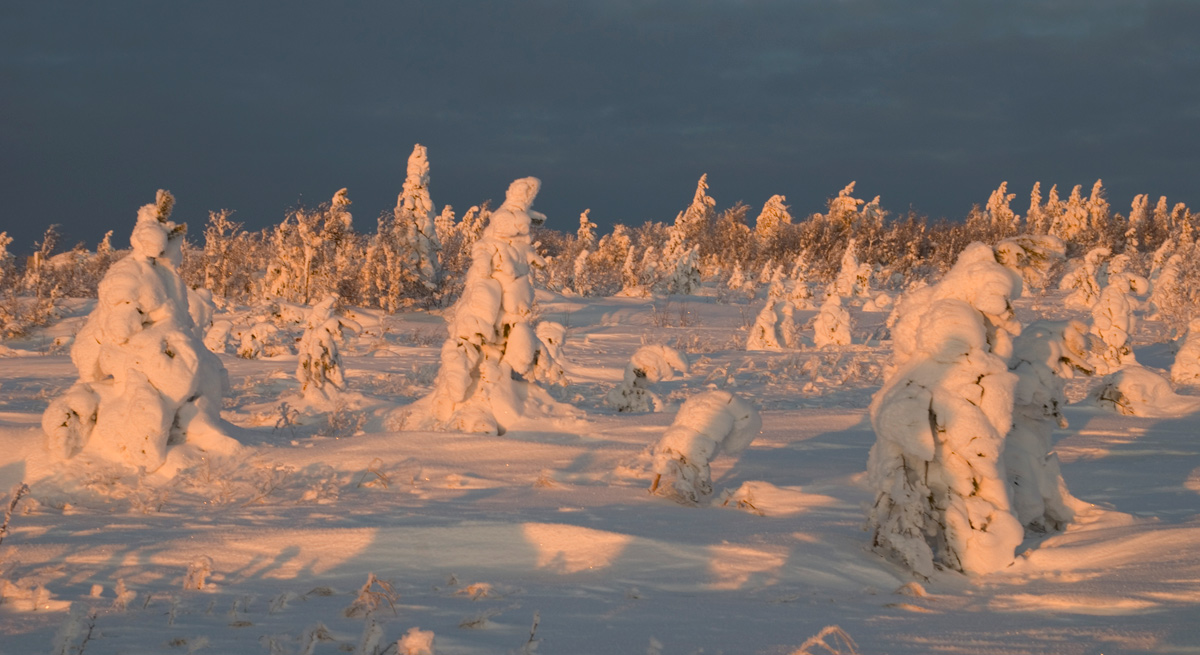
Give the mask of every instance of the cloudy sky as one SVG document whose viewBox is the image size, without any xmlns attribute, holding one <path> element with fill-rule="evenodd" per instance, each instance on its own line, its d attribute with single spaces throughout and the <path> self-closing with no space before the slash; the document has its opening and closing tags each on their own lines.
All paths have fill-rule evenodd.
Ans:
<svg viewBox="0 0 1200 655">
<path fill-rule="evenodd" d="M 1124 212 L 1137 192 L 1200 206 L 1200 3 L 1189 0 L 886 1 L 852 0 L 717 1 L 379 2 L 55 2 L 8 3 L 0 24 L 0 223 L 27 250 L 50 222 L 62 224 L 67 240 L 94 243 L 109 228 L 124 246 L 137 209 L 161 187 L 176 192 L 180 217 L 198 234 L 210 209 L 229 208 L 250 228 L 276 223 L 296 204 L 314 206 L 348 186 L 358 229 L 373 232 L 376 216 L 394 206 L 414 142 L 429 147 L 434 202 L 462 210 L 488 199 L 501 200 L 509 180 L 531 174 L 544 180 L 537 206 L 559 228 L 573 230 L 584 208 L 602 225 L 672 219 L 690 201 L 698 176 L 705 172 L 720 209 L 741 200 L 757 208 L 772 194 L 784 193 L 798 216 L 822 210 L 826 199 L 855 179 L 859 197 L 881 196 L 885 209 L 959 218 L 1006 180 L 1022 214 L 1034 180 L 1063 189 L 1103 178 L 1113 206 Z"/>
</svg>

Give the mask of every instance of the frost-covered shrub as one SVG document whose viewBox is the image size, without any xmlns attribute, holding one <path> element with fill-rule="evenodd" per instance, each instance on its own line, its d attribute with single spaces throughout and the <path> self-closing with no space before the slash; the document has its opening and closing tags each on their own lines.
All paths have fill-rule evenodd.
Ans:
<svg viewBox="0 0 1200 655">
<path fill-rule="evenodd" d="M 1013 506 L 1021 523 L 1034 533 L 1062 529 L 1074 517 L 1073 500 L 1063 482 L 1057 456 L 1051 452 L 1054 427 L 1067 428 L 1067 422 L 1060 410 L 1065 406 L 1064 379 L 1073 377 L 1076 372 L 1092 374 L 1087 359 L 1086 326 L 1078 321 L 1039 321 L 1028 325 L 1014 342 L 1014 354 L 1010 369 L 1017 377 L 1012 427 L 1007 436 L 1004 449 L 1004 460 L 1013 496 Z"/>
<path fill-rule="evenodd" d="M 1192 396 L 1182 396 L 1174 393 L 1169 381 L 1156 373 L 1138 365 L 1126 366 L 1104 378 L 1100 385 L 1095 388 L 1090 395 L 1091 400 L 1100 407 L 1125 415 L 1162 418 L 1183 416 L 1200 410 L 1200 398 Z"/>
<path fill-rule="evenodd" d="M 1171 380 L 1177 384 L 1193 386 L 1200 385 L 1200 319 L 1193 319 L 1180 347 L 1170 371 Z"/>
<path fill-rule="evenodd" d="M 229 382 L 219 359 L 205 347 L 195 321 L 189 313 L 189 292 L 177 272 L 186 226 L 169 220 L 174 197 L 160 190 L 156 203 L 141 207 L 131 239 L 132 252 L 112 266 L 100 284 L 97 304 L 70 350 L 80 379 L 67 393 L 51 402 L 41 421 L 50 451 L 66 459 L 83 451 L 155 471 L 164 464 L 170 447 L 231 454 L 238 444 L 224 433 L 219 415 L 220 399 Z"/>
<path fill-rule="evenodd" d="M 652 492 L 689 504 L 695 504 L 712 494 L 710 463 L 722 452 L 737 457 L 761 431 L 761 416 L 752 405 L 729 392 L 715 390 L 702 392 L 685 401 L 671 425 L 657 443 L 650 447 L 649 454 L 653 475 Z"/>
<path fill-rule="evenodd" d="M 648 345 L 640 348 L 634 353 L 626 367 L 622 384 L 610 391 L 606 399 L 610 407 L 620 412 L 653 412 L 661 411 L 663 405 L 659 397 L 650 390 L 650 385 L 673 378 L 676 372 L 686 375 L 689 365 L 686 357 L 676 350 L 664 345 Z"/>
<path fill-rule="evenodd" d="M 425 401 L 428 405 L 413 408 L 416 425 L 474 432 L 502 433 L 520 417 L 571 413 L 571 409 L 554 401 L 536 382 L 561 378 L 561 370 L 532 327 L 534 296 L 529 267 L 544 263 L 529 239 L 532 218 L 546 219 L 530 208 L 541 185 L 537 177 L 515 180 L 508 189 L 505 201 L 493 215 L 481 238 L 473 246 L 471 263 L 462 295 L 448 314 L 448 338 L 441 349 L 441 365 L 433 391 Z"/>
<path fill-rule="evenodd" d="M 824 348 L 830 346 L 850 345 L 851 341 L 852 320 L 850 314 L 841 304 L 841 298 L 835 294 L 826 298 L 813 322 L 813 343 L 818 348 Z"/>
<path fill-rule="evenodd" d="M 992 249 L 976 242 L 963 251 L 958 262 L 939 284 L 912 292 L 903 300 L 895 330 L 896 370 L 872 400 L 870 415 L 877 439 L 868 458 L 868 480 L 877 495 L 868 520 L 874 549 L 925 577 L 933 574 L 935 563 L 970 574 L 988 573 L 1009 564 L 1024 532 L 1012 508 L 1001 458 L 1005 437 L 1011 426 L 1017 376 L 1010 372 L 999 348 L 1011 349 L 1011 335 L 1020 331 L 1011 314 L 1011 298 L 1020 294 L 1020 278 L 996 262 Z"/>
<path fill-rule="evenodd" d="M 336 399 L 345 388 L 345 382 L 338 343 L 345 331 L 360 332 L 361 328 L 357 323 L 345 317 L 336 315 L 337 296 L 330 295 L 313 307 L 307 319 L 305 330 L 298 344 L 298 356 L 296 376 L 306 400 L 314 404 L 328 404 Z"/>
</svg>

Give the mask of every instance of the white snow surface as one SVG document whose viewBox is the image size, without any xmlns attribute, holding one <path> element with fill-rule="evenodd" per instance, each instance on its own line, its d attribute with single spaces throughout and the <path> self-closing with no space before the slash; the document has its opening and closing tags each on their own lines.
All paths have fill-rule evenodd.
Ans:
<svg viewBox="0 0 1200 655">
<path fill-rule="evenodd" d="M 85 653 L 341 653 L 376 639 L 381 651 L 481 655 L 526 650 L 536 611 L 538 653 L 707 653 L 788 655 L 827 626 L 837 625 L 856 640 L 858 653 L 947 654 L 1123 655 L 1194 652 L 1200 640 L 1200 503 L 1200 450 L 1192 418 L 1124 416 L 1080 402 L 1101 380 L 1080 375 L 1065 382 L 1067 428 L 1051 431 L 1064 482 L 1083 505 L 1063 532 L 1025 537 L 1011 566 L 975 578 L 937 569 L 924 581 L 870 551 L 864 509 L 874 499 L 864 472 L 874 437 L 866 408 L 891 357 L 890 344 L 856 343 L 823 351 L 745 352 L 744 315 L 759 309 L 696 295 L 686 300 L 692 324 L 661 326 L 653 300 L 638 298 L 565 298 L 539 292 L 540 318 L 569 326 L 561 347 L 570 384 L 548 392 L 588 413 L 573 423 L 549 420 L 497 435 L 390 430 L 384 420 L 395 408 L 429 394 L 438 369 L 445 320 L 422 310 L 386 314 L 345 308 L 362 329 L 341 351 L 347 387 L 365 398 L 358 431 L 280 421 L 279 400 L 298 391 L 293 353 L 248 360 L 220 353 L 233 388 L 220 411 L 244 446 L 241 457 L 196 462 L 169 480 L 127 469 L 63 462 L 46 452 L 39 421 L 48 401 L 70 389 L 78 374 L 64 345 L 78 332 L 96 301 L 71 301 L 61 321 L 22 340 L 7 341 L 0 362 L 0 508 L 17 482 L 29 483 L 0 546 L 0 654 L 77 652 L 86 637 Z M 712 460 L 713 502 L 690 508 L 647 493 L 650 478 L 622 479 L 612 471 L 663 437 L 682 401 L 715 385 L 760 406 L 763 431 L 738 456 Z M 689 357 L 688 372 L 655 383 L 667 410 L 656 414 L 617 413 L 602 401 L 636 351 L 646 344 L 666 344 Z M 1064 292 L 1014 301 L 1020 321 L 1086 319 L 1086 311 L 1063 309 Z M 1143 320 L 1132 342 L 1138 361 L 1159 371 L 1171 366 L 1172 352 Z M 377 584 L 372 615 L 345 616 L 371 573 L 391 586 L 392 601 Z M 257 323 L 258 308 L 228 308 L 214 318 L 240 327 Z M 849 309 L 861 332 L 880 328 L 884 315 Z M 280 339 L 295 340 L 303 326 L 281 320 Z"/>
</svg>

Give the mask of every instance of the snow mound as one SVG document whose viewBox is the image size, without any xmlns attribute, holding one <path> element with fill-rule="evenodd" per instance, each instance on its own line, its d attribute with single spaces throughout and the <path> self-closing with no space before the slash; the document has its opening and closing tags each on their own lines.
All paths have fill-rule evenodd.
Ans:
<svg viewBox="0 0 1200 655">
<path fill-rule="evenodd" d="M 1159 418 L 1179 417 L 1200 411 L 1200 397 L 1182 396 L 1175 393 L 1167 379 L 1141 366 L 1127 366 L 1105 377 L 1100 384 L 1090 395 L 1092 402 L 1101 407 L 1124 415 Z"/>
</svg>

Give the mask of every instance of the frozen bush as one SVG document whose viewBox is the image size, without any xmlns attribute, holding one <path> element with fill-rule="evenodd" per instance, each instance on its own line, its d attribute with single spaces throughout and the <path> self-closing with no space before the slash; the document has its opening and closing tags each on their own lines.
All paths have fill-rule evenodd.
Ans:
<svg viewBox="0 0 1200 655">
<path fill-rule="evenodd" d="M 649 386 L 665 380 L 673 379 L 675 373 L 687 374 L 689 364 L 685 356 L 676 350 L 664 345 L 648 345 L 640 348 L 634 353 L 626 367 L 622 384 L 611 390 L 607 396 L 608 405 L 620 412 L 639 412 L 662 411 L 662 401 L 650 390 Z"/>
<path fill-rule="evenodd" d="M 1106 374 L 1122 366 L 1136 363 L 1130 341 L 1136 327 L 1136 318 L 1133 312 L 1140 304 L 1133 294 L 1144 294 L 1148 289 L 1148 282 L 1142 277 L 1123 272 L 1110 276 L 1110 283 L 1104 287 L 1092 309 L 1093 320 L 1090 332 L 1095 338 L 1092 366 L 1101 374 Z"/>
<path fill-rule="evenodd" d="M 1096 302 L 1099 296 L 1101 288 L 1099 280 L 1103 273 L 1102 268 L 1105 260 L 1112 255 L 1108 248 L 1096 248 L 1087 252 L 1082 261 L 1073 260 L 1071 267 L 1061 280 L 1059 286 L 1060 290 L 1070 290 L 1071 292 L 1064 300 L 1065 306 L 1081 309 L 1091 308 Z"/>
<path fill-rule="evenodd" d="M 695 504 L 712 494 L 710 463 L 723 452 L 736 458 L 761 431 L 761 417 L 753 406 L 728 391 L 703 391 L 684 402 L 674 420 L 663 436 L 649 451 L 654 478 L 651 491 L 687 504 Z"/>
<path fill-rule="evenodd" d="M 238 444 L 226 435 L 219 416 L 220 399 L 229 382 L 219 359 L 204 346 L 189 310 L 189 292 L 177 272 L 186 226 L 169 221 L 174 197 L 160 190 L 156 203 L 141 207 L 131 239 L 132 252 L 112 266 L 100 284 L 97 304 L 72 346 L 71 357 L 79 373 L 79 382 L 47 407 L 42 422 L 50 451 L 66 459 L 84 451 L 153 471 L 165 464 L 169 448 L 177 445 L 187 452 L 233 453 Z"/>
<path fill-rule="evenodd" d="M 1066 247 L 1062 240 L 1050 235 L 1038 234 L 1023 234 L 1002 240 L 995 247 L 997 258 L 1002 264 L 1018 272 L 1027 286 L 1037 289 L 1047 288 L 1051 274 L 1065 258 Z"/>
</svg>

